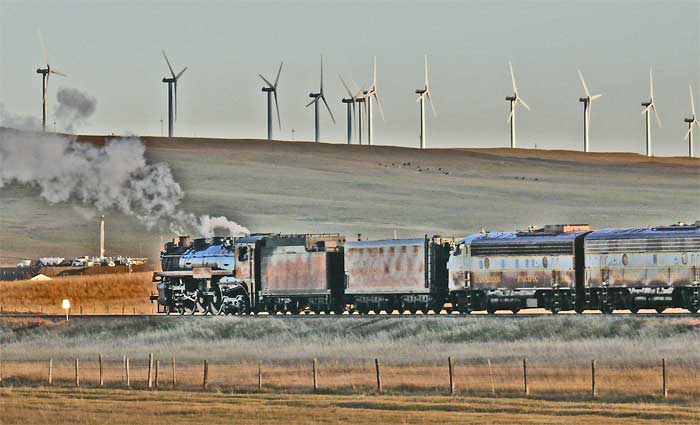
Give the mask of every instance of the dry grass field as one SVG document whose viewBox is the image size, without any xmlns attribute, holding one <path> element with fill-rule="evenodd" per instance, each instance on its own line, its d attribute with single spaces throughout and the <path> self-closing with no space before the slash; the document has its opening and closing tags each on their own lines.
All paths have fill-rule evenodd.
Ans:
<svg viewBox="0 0 700 425">
<path fill-rule="evenodd" d="M 695 404 L 635 402 L 625 403 L 612 403 L 565 401 L 549 401 L 526 398 L 512 398 L 425 396 L 247 394 L 221 392 L 137 391 L 92 389 L 0 388 L 0 400 L 3 424 L 51 423 L 76 425 L 97 423 L 184 424 L 194 422 L 212 424 L 279 424 L 282 417 L 287 424 L 322 424 L 375 423 L 408 424 L 430 423 L 451 424 L 514 423 L 521 424 L 656 424 L 697 424 L 700 419 L 700 408 Z"/>
<path fill-rule="evenodd" d="M 156 290 L 155 284 L 151 283 L 152 276 L 151 272 L 113 274 L 61 277 L 56 277 L 49 281 L 24 281 L 2 282 L 2 296 L 0 296 L 0 306 L 3 312 L 29 312 L 51 314 L 62 314 L 61 303 L 63 299 L 70 299 L 72 306 L 71 313 L 79 313 L 82 306 L 84 314 L 120 314 L 123 308 L 127 314 L 142 314 L 151 313 L 155 305 L 150 303 L 149 295 Z"/>
<path fill-rule="evenodd" d="M 575 152 L 516 149 L 426 149 L 299 142 L 145 137 L 147 158 L 168 163 L 185 192 L 183 208 L 196 214 L 224 215 L 257 232 L 339 232 L 353 237 L 358 232 L 367 237 L 392 237 L 396 229 L 399 238 L 426 234 L 465 235 L 482 229 L 505 230 L 549 223 L 590 223 L 595 229 L 602 226 L 651 225 L 698 219 L 700 160 L 684 158 L 648 158 L 632 154 L 584 154 Z M 7 263 L 14 257 L 94 255 L 98 244 L 98 221 L 85 219 L 72 204 L 48 205 L 32 187 L 7 185 L 0 190 L 0 255 Z M 107 211 L 107 254 L 157 257 L 161 235 L 165 241 L 173 236 L 168 231 L 147 231 L 133 219 Z M 82 140 L 101 144 L 103 136 L 85 136 Z M 648 177 L 654 175 L 654 185 L 648 185 Z"/>
</svg>

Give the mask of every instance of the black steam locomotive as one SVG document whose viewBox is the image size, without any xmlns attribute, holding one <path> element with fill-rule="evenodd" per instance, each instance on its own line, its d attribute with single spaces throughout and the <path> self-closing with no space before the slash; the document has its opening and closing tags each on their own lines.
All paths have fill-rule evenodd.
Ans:
<svg viewBox="0 0 700 425">
<path fill-rule="evenodd" d="M 167 313 L 243 314 L 261 312 L 289 312 L 293 314 L 310 311 L 330 313 L 384 311 L 414 312 L 445 309 L 460 312 L 509 310 L 513 312 L 528 308 L 543 308 L 552 312 L 595 310 L 610 313 L 616 309 L 636 312 L 642 309 L 684 308 L 696 314 L 700 308 L 700 226 L 699 222 L 647 228 L 622 228 L 591 231 L 587 225 L 554 225 L 506 233 L 481 232 L 459 239 L 438 237 L 363 241 L 348 241 L 339 234 L 256 234 L 239 238 L 190 239 L 186 237 L 167 243 L 162 254 L 162 271 L 154 273 L 154 281 L 159 282 L 157 299 L 160 311 Z"/>
</svg>

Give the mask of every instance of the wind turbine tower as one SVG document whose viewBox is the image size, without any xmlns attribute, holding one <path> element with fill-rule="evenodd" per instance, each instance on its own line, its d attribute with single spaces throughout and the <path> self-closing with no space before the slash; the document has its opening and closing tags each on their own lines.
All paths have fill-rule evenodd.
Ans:
<svg viewBox="0 0 700 425">
<path fill-rule="evenodd" d="M 694 99 L 693 97 L 692 86 L 690 86 L 690 93 L 691 113 L 691 117 L 684 119 L 684 122 L 688 123 L 688 131 L 686 137 L 688 140 L 688 156 L 692 158 L 694 156 L 693 137 L 693 124 L 700 128 L 700 122 L 698 122 L 697 117 L 695 110 Z"/>
<path fill-rule="evenodd" d="M 309 95 L 313 100 L 306 105 L 306 108 L 314 104 L 315 130 L 315 142 L 320 142 L 319 112 L 319 100 L 322 100 L 326 107 L 328 111 L 333 123 L 335 124 L 335 120 L 333 115 L 327 102 L 324 95 L 323 84 L 323 56 L 321 55 L 320 87 L 319 92 L 315 93 L 309 93 Z"/>
<path fill-rule="evenodd" d="M 651 140 L 651 130 L 650 109 L 653 109 L 659 128 L 663 127 L 662 126 L 654 101 L 653 88 L 653 84 L 652 71 L 650 68 L 650 100 L 647 102 L 642 102 L 641 104 L 644 108 L 642 111 L 642 115 L 645 115 L 646 139 L 646 154 L 647 158 L 652 156 Z"/>
<path fill-rule="evenodd" d="M 580 70 L 577 70 L 586 96 L 579 98 L 579 101 L 583 103 L 584 108 L 583 110 L 584 114 L 583 125 L 583 152 L 589 152 L 589 139 L 590 119 L 590 115 L 591 105 L 593 101 L 601 97 L 603 94 L 591 95 Z"/>
<path fill-rule="evenodd" d="M 42 128 L 44 132 L 46 131 L 47 119 L 47 111 L 48 83 L 50 74 L 54 74 L 66 77 L 66 75 L 52 68 L 49 63 L 48 51 L 44 42 L 41 32 L 38 33 L 38 34 L 42 47 L 44 61 L 46 64 L 46 68 L 38 68 L 35 72 L 42 75 Z"/>
<path fill-rule="evenodd" d="M 281 61 L 278 71 L 274 84 L 270 83 L 262 74 L 258 74 L 261 79 L 265 82 L 267 86 L 262 87 L 262 92 L 265 92 L 267 95 L 267 119 L 268 141 L 272 140 L 272 110 L 271 95 L 274 95 L 274 98 L 278 121 L 278 127 L 281 132 L 281 121 L 279 111 L 278 101 L 277 94 L 277 87 L 283 64 Z"/>
<path fill-rule="evenodd" d="M 512 86 L 514 94 L 511 96 L 507 96 L 505 99 L 510 102 L 510 112 L 508 120 L 510 124 L 510 147 L 515 149 L 516 145 L 515 124 L 515 110 L 518 104 L 523 105 L 529 112 L 530 108 L 526 102 L 519 97 L 514 76 L 513 67 L 510 61 L 509 64 L 512 82 Z"/>
<path fill-rule="evenodd" d="M 427 97 L 431 107 L 434 117 L 437 115 L 430 94 L 428 78 L 428 71 L 427 54 L 424 57 L 424 88 L 415 90 L 415 93 L 419 95 L 417 101 L 420 105 L 420 149 L 426 149 L 426 131 L 425 108 L 425 98 Z"/>
<path fill-rule="evenodd" d="M 373 116 L 372 97 L 376 101 L 379 108 L 382 119 L 384 122 L 384 116 L 380 100 L 378 96 L 377 87 L 377 76 L 376 55 L 373 62 L 372 83 L 369 89 L 363 92 L 364 96 L 367 116 L 367 124 L 368 130 L 367 145 L 374 145 Z"/>
<path fill-rule="evenodd" d="M 339 75 L 341 81 L 348 94 L 348 98 L 342 98 L 341 102 L 347 105 L 347 144 L 352 144 L 352 139 L 353 117 L 356 113 L 356 109 L 355 98 L 342 77 Z"/>
<path fill-rule="evenodd" d="M 177 84 L 178 80 L 187 69 L 187 67 L 184 68 L 176 75 L 167 57 L 166 53 L 162 51 L 164 57 L 171 74 L 171 77 L 164 77 L 161 82 L 168 84 L 168 136 L 172 137 L 174 133 L 174 124 L 177 119 Z"/>
</svg>

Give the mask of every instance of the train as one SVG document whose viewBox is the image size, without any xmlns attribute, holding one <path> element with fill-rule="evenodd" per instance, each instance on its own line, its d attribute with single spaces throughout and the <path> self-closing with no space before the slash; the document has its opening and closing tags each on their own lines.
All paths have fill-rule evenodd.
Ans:
<svg viewBox="0 0 700 425">
<path fill-rule="evenodd" d="M 384 312 L 419 313 L 443 311 L 466 314 L 476 311 L 485 311 L 490 314 L 505 310 L 516 313 L 523 309 L 544 309 L 552 313 L 593 310 L 608 314 L 616 310 L 628 310 L 635 313 L 642 309 L 654 309 L 660 313 L 669 308 L 683 308 L 695 314 L 700 310 L 700 221 L 650 227 L 591 229 L 587 224 L 558 224 L 507 232 L 488 232 L 484 230 L 464 237 L 425 236 L 408 239 L 351 240 L 340 234 L 253 234 L 242 237 L 221 237 L 190 239 L 187 235 L 166 243 L 161 254 L 161 271 L 153 272 L 158 292 L 150 297 L 158 303 L 158 312 L 166 314 L 237 314 L 316 312 L 330 314 Z"/>
</svg>

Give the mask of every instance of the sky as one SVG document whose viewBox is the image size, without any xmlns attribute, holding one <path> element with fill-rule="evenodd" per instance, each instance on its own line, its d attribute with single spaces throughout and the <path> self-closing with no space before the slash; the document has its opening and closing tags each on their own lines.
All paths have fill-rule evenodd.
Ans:
<svg viewBox="0 0 700 425">
<path fill-rule="evenodd" d="M 326 96 L 337 121 L 334 126 L 324 110 L 321 115 L 321 140 L 337 143 L 346 143 L 346 110 L 340 99 L 346 95 L 338 75 L 368 87 L 373 56 L 377 57 L 378 89 L 386 120 L 375 114 L 375 144 L 414 147 L 419 145 L 419 111 L 414 90 L 423 87 L 423 55 L 428 54 L 431 92 L 438 116 L 427 115 L 428 147 L 497 147 L 509 145 L 508 104 L 504 97 L 512 94 L 508 61 L 513 63 L 519 94 L 533 110 L 517 110 L 518 146 L 551 149 L 582 149 L 582 90 L 576 70 L 580 68 L 592 93 L 604 95 L 592 105 L 590 150 L 644 152 L 644 122 L 640 103 L 649 99 L 649 70 L 653 67 L 656 104 L 664 127 L 651 126 L 655 155 L 687 155 L 685 118 L 690 115 L 689 84 L 693 85 L 700 109 L 700 1 L 450 1 L 207 1 L 67 1 L 0 0 L 0 101 L 12 114 L 41 116 L 41 77 L 34 71 L 43 63 L 38 28 L 47 41 L 51 65 L 69 76 L 50 78 L 49 110 L 52 117 L 58 87 L 75 87 L 97 98 L 97 110 L 80 133 L 161 135 L 161 118 L 167 122 L 167 86 L 160 81 L 168 71 L 160 49 L 165 49 L 175 69 L 188 68 L 179 83 L 176 135 L 233 138 L 266 138 L 266 99 L 258 73 L 272 79 L 281 60 L 285 62 L 278 89 L 283 131 L 275 130 L 277 139 L 313 140 L 313 108 L 305 108 L 309 92 L 319 89 L 319 56 L 324 55 Z M 700 155 L 700 143 L 696 143 L 695 155 Z"/>
</svg>

